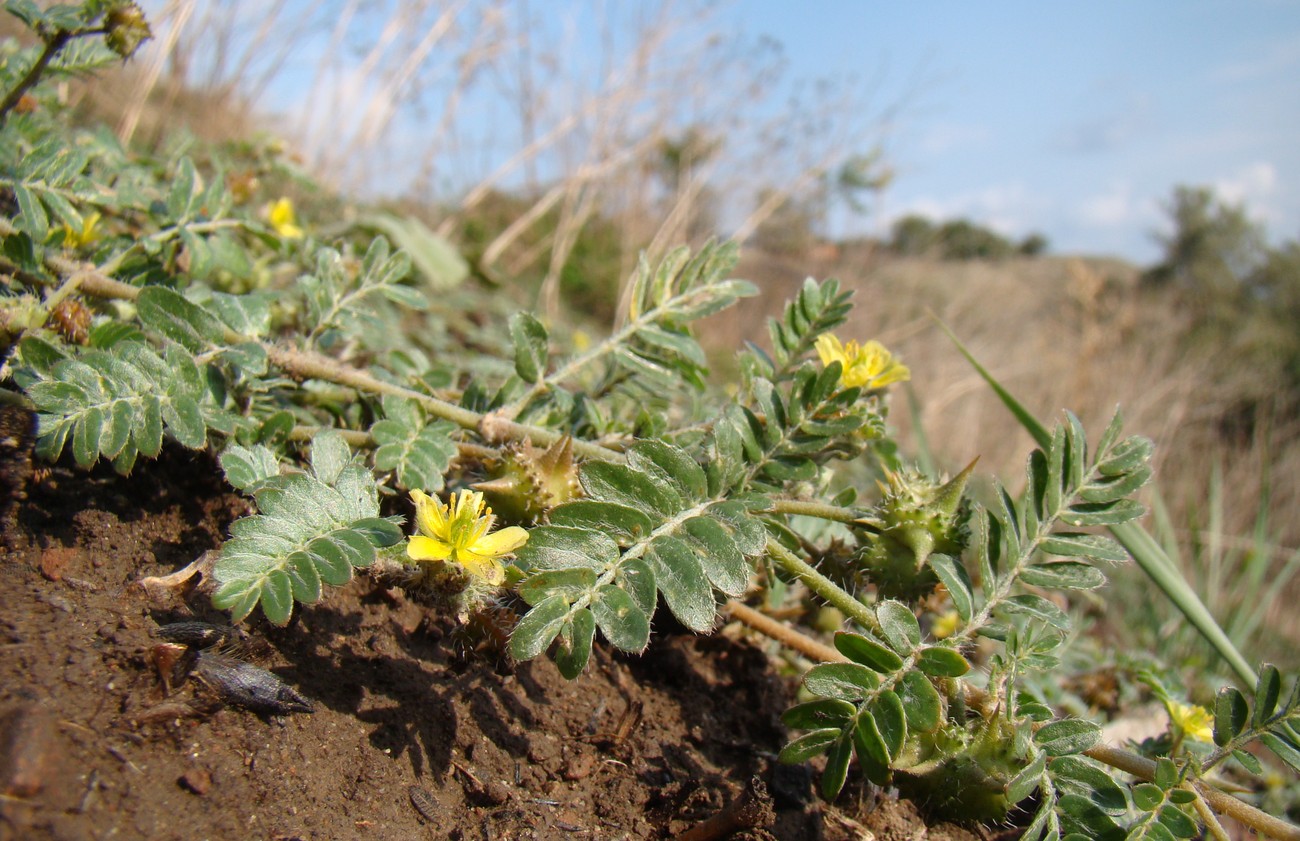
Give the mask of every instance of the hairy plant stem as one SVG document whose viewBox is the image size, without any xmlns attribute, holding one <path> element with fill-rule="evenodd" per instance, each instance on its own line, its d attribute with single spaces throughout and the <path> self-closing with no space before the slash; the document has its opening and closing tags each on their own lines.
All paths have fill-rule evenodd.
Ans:
<svg viewBox="0 0 1300 841">
<path fill-rule="evenodd" d="M 832 606 L 837 608 L 853 621 L 864 628 L 874 629 L 878 628 L 877 619 L 871 610 L 809 564 L 789 551 L 774 539 L 768 538 L 766 550 L 778 564 L 789 573 L 797 577 L 817 595 Z"/>
<path fill-rule="evenodd" d="M 775 499 L 771 510 L 776 513 L 783 514 L 808 516 L 850 525 L 865 526 L 860 513 L 847 508 L 818 502 L 789 499 Z"/>
</svg>

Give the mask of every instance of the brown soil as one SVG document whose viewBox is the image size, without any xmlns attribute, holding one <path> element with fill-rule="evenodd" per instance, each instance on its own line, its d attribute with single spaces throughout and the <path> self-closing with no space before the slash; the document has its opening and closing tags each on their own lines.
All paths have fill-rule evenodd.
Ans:
<svg viewBox="0 0 1300 841">
<path fill-rule="evenodd" d="M 853 781 L 833 807 L 816 800 L 811 770 L 777 765 L 774 758 L 787 737 L 778 715 L 791 702 L 793 683 L 775 673 L 762 650 L 733 633 L 661 636 L 642 658 L 617 657 L 599 646 L 585 675 L 569 683 L 545 659 L 519 664 L 466 644 L 458 629 L 362 577 L 298 613 L 286 629 L 252 621 L 243 657 L 269 669 L 314 703 L 316 712 L 271 719 L 221 704 L 193 679 L 166 690 L 158 675 L 158 625 L 192 618 L 224 622 L 199 592 L 149 595 L 139 579 L 173 572 L 219 545 L 232 520 L 248 511 L 244 500 L 224 486 L 207 455 L 170 450 L 122 478 L 102 466 L 90 472 L 32 462 L 30 417 L 5 409 L 0 418 L 0 839 L 539 839 L 712 837 L 798 839 L 969 839 L 983 837 L 954 827 L 925 827 L 908 805 L 875 796 Z M 776 820 L 765 828 L 709 837 L 707 821 L 734 802 L 754 777 L 769 793 Z"/>
</svg>

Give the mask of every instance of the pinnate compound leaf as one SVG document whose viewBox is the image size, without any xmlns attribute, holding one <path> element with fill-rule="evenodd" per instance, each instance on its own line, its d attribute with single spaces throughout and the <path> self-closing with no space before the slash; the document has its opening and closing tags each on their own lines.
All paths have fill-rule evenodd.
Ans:
<svg viewBox="0 0 1300 841">
<path fill-rule="evenodd" d="M 457 445 L 452 436 L 457 429 L 453 423 L 439 419 L 427 424 L 425 416 L 414 401 L 391 397 L 384 398 L 385 419 L 378 421 L 371 427 L 370 432 L 378 446 L 374 453 L 375 468 L 382 471 L 396 470 L 398 486 L 405 489 L 419 489 L 431 492 L 441 490 L 444 485 L 443 477 L 457 451 Z"/>
</svg>

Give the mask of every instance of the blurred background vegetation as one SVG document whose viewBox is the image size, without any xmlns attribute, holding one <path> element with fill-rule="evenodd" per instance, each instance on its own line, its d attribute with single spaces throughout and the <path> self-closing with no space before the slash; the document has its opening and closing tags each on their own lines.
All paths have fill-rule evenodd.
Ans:
<svg viewBox="0 0 1300 841">
<path fill-rule="evenodd" d="M 721 383 L 732 372 L 730 354 L 742 340 L 766 344 L 765 321 L 807 276 L 838 278 L 858 294 L 848 336 L 879 339 L 904 358 L 914 375 L 891 415 L 906 450 L 948 472 L 979 455 L 982 469 L 1014 482 L 1031 442 L 936 326 L 935 317 L 949 324 L 991 372 L 1045 420 L 1068 408 L 1097 430 L 1119 403 L 1130 431 L 1148 433 L 1158 444 L 1152 526 L 1245 652 L 1296 668 L 1300 618 L 1291 606 L 1300 556 L 1300 242 L 1273 245 L 1248 210 L 1191 184 L 1170 195 L 1159 263 L 1142 267 L 1104 256 L 1057 255 L 1038 233 L 1015 242 L 968 219 L 901 218 L 883 238 L 836 239 L 831 217 L 867 216 L 894 176 L 880 141 L 901 103 L 874 103 L 862 88 L 826 83 L 807 86 L 788 102 L 773 101 L 771 82 L 783 71 L 779 45 L 725 38 L 710 3 L 608 4 L 594 20 L 596 54 L 574 55 L 573 41 L 550 24 L 546 9 L 520 2 L 264 2 L 172 0 L 146 4 L 157 39 L 134 62 L 106 79 L 66 85 L 62 95 L 84 123 L 104 123 L 138 150 L 207 149 L 231 163 L 225 177 L 265 198 L 292 196 L 304 221 L 323 235 L 376 208 L 420 221 L 422 234 L 447 240 L 471 266 L 470 284 L 544 316 L 558 335 L 597 335 L 617 322 L 620 297 L 637 256 L 716 236 L 743 241 L 742 274 L 766 292 L 702 331 Z M 1166 607 L 1154 607 L 1137 573 L 1127 569 L 1103 596 L 1125 621 L 1107 628 L 1117 647 L 1150 645 L 1185 666 L 1214 663 Z"/>
</svg>

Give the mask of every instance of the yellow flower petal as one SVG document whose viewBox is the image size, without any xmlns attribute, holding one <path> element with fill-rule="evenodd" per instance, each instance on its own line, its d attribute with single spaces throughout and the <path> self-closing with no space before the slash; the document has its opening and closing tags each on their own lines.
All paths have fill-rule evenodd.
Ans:
<svg viewBox="0 0 1300 841">
<path fill-rule="evenodd" d="M 416 535 L 409 539 L 407 550 L 408 557 L 417 561 L 446 561 L 452 557 L 455 548 L 445 542 L 434 537 Z"/>
<path fill-rule="evenodd" d="M 528 532 L 523 528 L 516 526 L 511 526 L 480 538 L 471 548 L 473 552 L 486 555 L 500 556 L 512 552 L 525 544 L 528 539 Z"/>
<path fill-rule="evenodd" d="M 292 201 L 286 197 L 282 197 L 273 203 L 268 212 L 268 220 L 273 229 L 281 236 L 290 239 L 301 238 L 304 234 L 303 229 L 296 224 L 296 218 Z"/>
<path fill-rule="evenodd" d="M 1213 742 L 1213 722 L 1209 711 L 1204 707 L 1197 705 L 1190 705 L 1171 700 L 1168 704 L 1170 719 L 1187 737 L 1197 741 L 1208 742 Z"/>
</svg>

